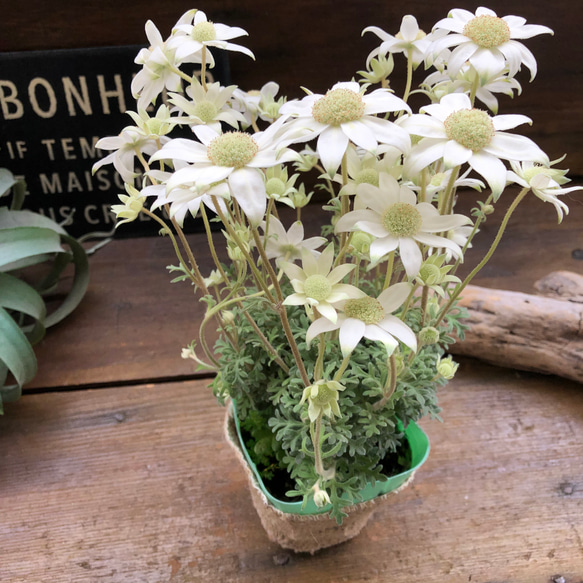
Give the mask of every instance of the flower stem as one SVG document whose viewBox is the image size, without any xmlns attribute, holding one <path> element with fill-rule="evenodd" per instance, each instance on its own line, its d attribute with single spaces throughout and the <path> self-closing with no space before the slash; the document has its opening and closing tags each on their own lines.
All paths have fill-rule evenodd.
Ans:
<svg viewBox="0 0 583 583">
<path fill-rule="evenodd" d="M 283 305 L 284 297 L 276 274 L 267 256 L 258 231 L 256 227 L 251 228 L 254 240 L 262 260 L 272 282 L 276 295 L 278 301 L 275 307 L 279 314 L 286 337 L 295 360 L 301 377 L 306 388 L 311 384 L 308 376 L 298 347 L 292 332 L 287 315 L 286 307 Z"/>
<path fill-rule="evenodd" d="M 501 239 L 511 216 L 518 205 L 530 190 L 530 187 L 524 187 L 510 206 L 507 211 L 500 226 L 496 237 L 487 253 L 483 259 L 465 279 L 462 283 L 457 285 L 450 299 L 440 311 L 436 321 L 433 325 L 437 327 L 462 292 L 479 271 L 484 267 L 491 257 L 496 249 Z"/>
<path fill-rule="evenodd" d="M 321 442 L 322 418 L 322 410 L 314 422 L 310 424 L 310 435 L 313 443 L 315 462 L 315 467 L 316 471 L 321 477 L 325 478 L 325 471 L 323 465 L 320 440 Z"/>
<path fill-rule="evenodd" d="M 391 354 L 388 360 L 389 368 L 387 372 L 387 380 L 385 384 L 383 397 L 373 404 L 373 410 L 377 411 L 383 407 L 390 399 L 396 389 L 397 375 L 397 368 L 395 355 Z"/>
</svg>

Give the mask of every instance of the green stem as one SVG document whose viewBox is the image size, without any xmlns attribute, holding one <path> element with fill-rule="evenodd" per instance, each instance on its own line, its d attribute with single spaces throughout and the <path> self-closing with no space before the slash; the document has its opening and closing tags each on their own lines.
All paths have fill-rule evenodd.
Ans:
<svg viewBox="0 0 583 583">
<path fill-rule="evenodd" d="M 350 361 L 351 354 L 348 354 L 343 360 L 340 367 L 336 373 L 333 380 L 339 383 Z"/>
<path fill-rule="evenodd" d="M 307 387 L 311 384 L 308 376 L 296 342 L 290 326 L 285 305 L 283 305 L 284 297 L 276 274 L 267 256 L 258 231 L 256 227 L 252 227 L 252 232 L 256 246 L 261 257 L 262 261 L 266 268 L 273 285 L 278 301 L 276 305 L 287 340 L 299 370 L 300 375 L 305 386 Z"/>
<path fill-rule="evenodd" d="M 321 410 L 316 420 L 310 424 L 310 433 L 314 449 L 315 465 L 316 472 L 322 477 L 325 478 L 325 473 L 322 460 L 321 447 L 320 440 L 321 442 L 322 418 L 322 413 Z"/>
<path fill-rule="evenodd" d="M 496 237 L 489 250 L 483 259 L 465 279 L 461 284 L 458 284 L 449 300 L 441 310 L 434 325 L 436 327 L 438 326 L 461 293 L 480 270 L 484 267 L 491 257 L 496 249 L 508 224 L 509 219 L 518 205 L 530 190 L 530 187 L 524 187 L 510 206 L 507 211 L 500 226 Z"/>
<path fill-rule="evenodd" d="M 406 103 L 410 94 L 412 84 L 413 70 L 412 49 L 408 47 L 407 52 L 407 78 L 406 85 L 403 96 L 403 101 Z"/>
<path fill-rule="evenodd" d="M 377 411 L 386 405 L 396 390 L 397 378 L 397 368 L 395 355 L 391 354 L 388 360 L 387 380 L 385 384 L 383 397 L 373 404 L 373 410 Z"/>
<path fill-rule="evenodd" d="M 392 251 L 389 255 L 386 272 L 385 279 L 383 286 L 383 290 L 385 290 L 389 287 L 393 271 L 395 252 L 396 251 Z"/>
</svg>

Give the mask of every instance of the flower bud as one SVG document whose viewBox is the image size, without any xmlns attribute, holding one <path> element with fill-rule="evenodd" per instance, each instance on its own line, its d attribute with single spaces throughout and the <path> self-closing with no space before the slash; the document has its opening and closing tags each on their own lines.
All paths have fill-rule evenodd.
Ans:
<svg viewBox="0 0 583 583">
<path fill-rule="evenodd" d="M 429 326 L 422 329 L 419 333 L 419 343 L 425 345 L 432 345 L 438 343 L 440 337 L 440 333 L 435 327 Z"/>
<path fill-rule="evenodd" d="M 460 364 L 454 362 L 451 356 L 446 357 L 448 358 L 441 358 L 437 363 L 436 367 L 438 372 L 441 376 L 447 380 L 451 380 L 454 376 Z"/>
<path fill-rule="evenodd" d="M 318 489 L 314 494 L 314 502 L 319 509 L 331 503 L 330 497 L 325 490 Z"/>
<path fill-rule="evenodd" d="M 493 205 L 484 205 L 481 210 L 484 215 L 489 215 L 493 213 L 494 211 L 495 210 Z"/>
</svg>

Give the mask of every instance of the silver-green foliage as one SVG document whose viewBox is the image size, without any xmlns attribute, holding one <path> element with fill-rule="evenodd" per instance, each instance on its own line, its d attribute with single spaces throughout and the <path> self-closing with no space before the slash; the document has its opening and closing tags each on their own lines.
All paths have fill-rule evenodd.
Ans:
<svg viewBox="0 0 583 583">
<path fill-rule="evenodd" d="M 22 209 L 26 191 L 25 181 L 17 180 L 7 169 L 0 169 L 0 198 L 6 201 L 6 205 L 0 205 L 0 415 L 3 411 L 3 404 L 20 398 L 22 386 L 33 379 L 37 371 L 37 363 L 33 348 L 44 336 L 47 328 L 59 322 L 75 309 L 84 295 L 89 282 L 89 270 L 86 252 L 79 242 L 68 234 L 60 225 L 43 215 Z M 71 262 L 74 266 L 73 283 L 67 295 L 58 308 L 48 315 L 44 296 L 56 287 L 63 271 Z M 42 263 L 47 265 L 38 281 L 26 282 L 20 278 L 23 270 Z"/>
<path fill-rule="evenodd" d="M 341 521 L 343 515 L 342 508 L 353 500 L 358 501 L 358 493 L 366 484 L 383 478 L 381 463 L 387 454 L 396 451 L 404 436 L 404 427 L 426 415 L 437 417 L 440 411 L 436 394 L 438 386 L 446 382 L 435 375 L 435 363 L 444 351 L 443 347 L 452 342 L 451 331 L 463 337 L 462 311 L 454 308 L 449 315 L 439 343 L 421 348 L 419 353 L 399 376 L 397 387 L 390 400 L 380 410 L 372 407 L 381 397 L 388 372 L 386 351 L 383 344 L 365 341 L 356 348 L 341 382 L 347 387 L 340 395 L 339 405 L 342 416 L 333 420 L 323 417 L 322 449 L 325 466 L 335 466 L 335 477 L 326 482 L 332 504 L 331 516 Z M 246 306 L 261 329 L 266 331 L 270 342 L 284 358 L 291 371 L 287 374 L 275 363 L 259 341 L 245 318 L 235 317 L 232 329 L 237 338 L 237 349 L 221 337 L 216 344 L 221 371 L 213 383 L 213 391 L 221 403 L 229 396 L 236 401 L 238 414 L 243 423 L 251 415 L 253 422 L 248 424 L 255 443 L 261 443 L 261 451 L 251 451 L 251 455 L 264 460 L 269 457 L 265 450 L 271 446 L 271 459 L 287 471 L 297 486 L 289 495 L 308 498 L 317 479 L 307 417 L 307 406 L 299 405 L 304 387 L 276 314 L 264 302 L 254 301 Z M 313 373 L 318 351 L 316 342 L 308 349 L 305 342 L 305 331 L 309 325 L 303 307 L 289 307 L 288 312 L 293 332 L 309 375 Z M 326 346 L 324 378 L 331 378 L 343 359 L 337 342 Z M 409 310 L 408 322 L 415 331 L 420 328 L 420 309 Z M 271 428 L 274 439 L 266 439 L 266 428 Z"/>
</svg>

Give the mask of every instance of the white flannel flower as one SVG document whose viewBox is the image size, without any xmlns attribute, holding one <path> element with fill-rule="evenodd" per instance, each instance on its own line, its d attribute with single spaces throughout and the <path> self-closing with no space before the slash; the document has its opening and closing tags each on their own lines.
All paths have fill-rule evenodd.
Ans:
<svg viewBox="0 0 583 583">
<path fill-rule="evenodd" d="M 569 209 L 567 205 L 556 197 L 575 191 L 583 190 L 582 186 L 575 186 L 561 189 L 561 185 L 569 181 L 564 175 L 569 171 L 565 171 L 544 166 L 537 165 L 530 162 L 524 162 L 520 164 L 516 162 L 511 162 L 511 166 L 513 170 L 508 172 L 508 180 L 524 187 L 529 187 L 537 197 L 546 202 L 549 202 L 555 206 L 558 216 L 559 223 L 563 221 L 563 213 L 568 215 Z"/>
<path fill-rule="evenodd" d="M 339 396 L 339 392 L 346 388 L 337 381 L 321 379 L 304 389 L 299 405 L 302 405 L 307 399 L 309 404 L 308 411 L 309 418 L 312 423 L 321 416 L 327 416 L 331 418 L 335 416 L 340 417 L 341 415 L 338 404 Z M 327 498 L 328 503 L 331 501 Z"/>
<path fill-rule="evenodd" d="M 167 45 L 153 22 L 149 20 L 145 26 L 146 35 L 150 44 L 148 48 L 141 49 L 134 62 L 142 66 L 142 70 L 137 73 L 131 82 L 131 91 L 133 96 L 138 99 L 138 108 L 145 109 L 153 102 L 164 89 L 171 91 L 178 91 L 181 86 L 181 79 L 176 70 L 178 65 L 175 55 L 175 51 Z"/>
<path fill-rule="evenodd" d="M 446 233 L 446 237 L 454 243 L 463 249 L 473 231 L 473 226 L 461 226 L 450 230 Z M 453 258 L 453 254 L 449 248 L 446 248 L 444 253 L 446 262 L 450 262 Z M 472 247 L 471 242 L 468 246 L 468 249 Z"/>
<path fill-rule="evenodd" d="M 191 126 L 200 125 L 206 125 L 210 127 L 217 133 L 221 133 L 221 122 L 224 122 L 235 128 L 239 128 L 239 123 L 244 123 L 245 119 L 242 114 L 227 105 L 236 86 L 222 87 L 219 82 L 207 84 L 206 91 L 195 76 L 192 83 L 186 90 L 187 97 L 174 93 L 169 95 L 169 102 L 175 106 L 177 110 L 185 115 L 173 117 L 173 122 L 179 124 L 187 124 Z"/>
<path fill-rule="evenodd" d="M 251 125 L 255 119 L 259 118 L 265 121 L 273 121 L 279 117 L 279 109 L 283 103 L 283 97 L 276 101 L 275 97 L 279 90 L 279 85 L 274 82 L 268 82 L 259 90 L 251 90 L 247 92 L 237 88 L 233 93 L 232 100 L 232 107 L 236 110 L 242 113 L 245 119 L 246 127 Z"/>
<path fill-rule="evenodd" d="M 294 261 L 300 257 L 303 249 L 314 251 L 319 247 L 326 243 L 326 239 L 322 237 L 312 237 L 304 240 L 304 229 L 303 224 L 299 221 L 295 221 L 291 226 L 287 232 L 281 222 L 276 218 L 272 216 L 269 221 L 269 231 L 264 246 L 268 258 L 277 260 L 282 259 L 286 261 Z M 263 222 L 260 226 L 265 231 L 267 223 Z"/>
<path fill-rule="evenodd" d="M 111 210 L 116 216 L 119 219 L 124 219 L 117 222 L 115 226 L 116 228 L 121 224 L 134 221 L 139 215 L 144 205 L 145 199 L 144 193 L 139 191 L 128 183 L 124 185 L 127 195 L 120 194 L 118 197 L 122 204 L 112 205 Z"/>
<path fill-rule="evenodd" d="M 148 172 L 148 176 L 158 182 L 142 189 L 142 194 L 146 196 L 155 196 L 156 198 L 151 207 L 152 211 L 169 204 L 169 217 L 176 220 L 181 227 L 188 211 L 195 218 L 203 202 L 212 212 L 216 212 L 215 205 L 212 197 L 217 197 L 222 211 L 227 212 L 224 199 L 229 197 L 229 189 L 227 183 L 222 183 L 211 185 L 200 185 L 183 183 L 173 188 L 167 189 L 167 183 L 172 176 L 171 172 L 152 170 Z"/>
<path fill-rule="evenodd" d="M 430 39 L 423 30 L 419 28 L 416 18 L 412 15 L 405 15 L 402 20 L 399 32 L 394 36 L 375 26 L 368 27 L 363 30 L 363 34 L 367 32 L 373 32 L 383 41 L 380 46 L 372 51 L 367 58 L 367 67 L 372 59 L 378 55 L 386 56 L 387 52 L 392 53 L 403 53 L 406 55 L 410 52 L 414 67 L 416 67 L 425 59 L 426 51 L 431 43 Z"/>
<path fill-rule="evenodd" d="M 378 89 L 368 94 L 361 94 L 359 84 L 355 82 L 336 83 L 326 95 L 310 94 L 299 101 L 288 102 L 279 109 L 282 115 L 294 118 L 288 125 L 292 129 L 310 130 L 307 134 L 294 141 L 307 140 L 317 137 L 317 153 L 327 173 L 333 177 L 340 165 L 350 141 L 367 151 L 376 152 L 379 143 L 393 146 L 402 152 L 407 152 L 410 147 L 410 139 L 407 133 L 395 124 L 385 119 L 376 117 L 376 114 L 399 111 L 411 112 L 406 103 L 386 89 Z"/>
<path fill-rule="evenodd" d="M 434 27 L 435 31 L 443 30 L 454 33 L 436 40 L 428 50 L 436 57 L 445 49 L 455 46 L 448 60 L 448 71 L 451 77 L 455 77 L 464 63 L 469 62 L 476 70 L 482 78 L 489 78 L 494 73 L 508 67 L 510 76 L 515 76 L 523 63 L 531 71 L 531 80 L 535 77 L 537 69 L 536 61 L 532 53 L 515 39 L 527 39 L 543 33 L 554 34 L 549 27 L 538 25 L 527 25 L 524 18 L 516 16 L 497 17 L 496 12 L 480 6 L 475 14 L 463 9 L 453 9 L 446 18 L 440 20 Z"/>
<path fill-rule="evenodd" d="M 450 181 L 453 170 L 453 168 L 443 172 L 439 172 L 429 176 L 430 180 L 425 186 L 425 195 L 424 200 L 432 203 L 438 194 L 446 189 Z M 467 178 L 472 169 L 468 169 L 465 173 L 460 176 L 454 181 L 453 188 L 457 190 L 459 188 L 471 188 L 480 192 L 485 186 L 483 182 L 477 179 Z M 422 186 L 412 182 L 405 183 L 419 195 L 422 190 Z"/>
<path fill-rule="evenodd" d="M 455 79 L 451 79 L 447 72 L 436 71 L 428 76 L 423 83 L 429 88 L 427 92 L 434 101 L 438 101 L 445 95 L 451 93 L 463 93 L 470 94 L 475 84 L 476 71 L 468 65 L 463 65 Z M 476 90 L 475 97 L 487 106 L 494 114 L 498 114 L 498 100 L 494 94 L 501 93 L 513 98 L 515 90 L 519 96 L 523 90 L 517 79 L 510 77 L 501 70 L 487 79 L 483 79 Z"/>
<path fill-rule="evenodd" d="M 437 160 L 443 159 L 446 170 L 466 163 L 485 179 L 489 185 L 496 200 L 502 192 L 506 184 L 506 167 L 499 159 L 537 162 L 548 165 L 548 157 L 533 141 L 526 137 L 503 132 L 524 123 L 532 123 L 529 117 L 516 114 L 502 115 L 491 117 L 486 112 L 472 108 L 468 95 L 455 93 L 444 96 L 438 104 L 431 104 L 421 108 L 422 114 L 416 114 L 402 120 L 401 125 L 412 134 L 423 138 L 411 151 L 405 160 L 404 173 L 408 176 L 415 176 L 424 168 Z"/>
<path fill-rule="evenodd" d="M 459 246 L 446 238 L 433 234 L 446 231 L 471 222 L 467 217 L 458 214 L 450 215 L 441 215 L 433 205 L 426 202 L 418 203 L 415 193 L 408 187 L 399 185 L 393 177 L 383 174 L 378 188 L 368 184 L 361 184 L 357 189 L 357 200 L 360 207 L 366 206 L 348 213 L 340 218 L 336 224 L 336 231 L 362 231 L 378 238 L 370 244 L 370 254 L 373 265 L 377 263 L 387 254 L 398 249 L 399 255 L 408 276 L 413 278 L 419 271 L 423 259 L 419 244 L 440 248 L 449 248 L 456 256 L 461 257 L 461 250 Z"/>
<path fill-rule="evenodd" d="M 205 47 L 209 48 L 213 47 L 242 53 L 255 59 L 253 54 L 248 48 L 227 41 L 248 34 L 244 29 L 215 23 L 208 21 L 205 13 L 200 10 L 190 10 L 183 16 L 180 23 L 176 25 L 168 42 L 168 46 L 176 50 L 176 59 L 182 61 L 187 60 L 192 61 L 193 57 L 199 59 L 194 62 L 200 62 L 200 55 Z M 206 58 L 210 67 L 214 67 L 214 59 L 210 51 L 206 51 Z M 190 20 L 192 24 L 184 21 Z"/>
<path fill-rule="evenodd" d="M 158 137 L 150 134 L 137 127 L 130 126 L 123 129 L 118 136 L 106 137 L 97 141 L 96 147 L 105 150 L 114 150 L 109 154 L 94 164 L 92 169 L 93 173 L 106 164 L 112 163 L 122 178 L 126 183 L 133 184 L 134 180 L 138 175 L 135 171 L 135 159 L 137 152 L 149 155 L 154 154 L 158 149 L 157 139 L 163 142 L 168 142 L 168 137 Z"/>
<path fill-rule="evenodd" d="M 337 305 L 342 311 L 335 322 L 330 321 L 326 317 L 315 320 L 307 330 L 306 340 L 308 344 L 318 335 L 335 330 L 339 330 L 339 340 L 342 353 L 345 358 L 349 355 L 363 338 L 383 343 L 389 355 L 392 354 L 400 341 L 409 347 L 412 351 L 417 351 L 417 341 L 414 332 L 403 322 L 392 314 L 405 302 L 412 288 L 409 283 L 402 282 L 386 288 L 376 299 L 365 295 L 361 298 L 344 300 Z"/>
<path fill-rule="evenodd" d="M 317 258 L 309 251 L 305 249 L 301 250 L 302 268 L 292 263 L 280 261 L 280 266 L 288 277 L 294 289 L 294 293 L 285 298 L 284 305 L 301 305 L 316 308 L 319 313 L 330 321 L 335 322 L 337 318 L 337 313 L 334 305 L 343 299 L 364 297 L 364 293 L 354 286 L 340 283 L 344 277 L 354 269 L 355 264 L 343 264 L 333 269 L 334 251 L 333 245 L 331 243 Z"/>
<path fill-rule="evenodd" d="M 356 194 L 356 189 L 358 185 L 364 183 L 371 184 L 375 186 L 379 186 L 379 177 L 381 173 L 387 173 L 399 179 L 401 172 L 400 160 L 402 153 L 392 146 L 380 146 L 379 150 L 387 150 L 380 156 L 353 147 L 349 147 L 346 153 L 347 173 L 350 179 L 347 184 L 342 187 L 339 193 L 341 195 L 351 195 Z M 343 184 L 343 180 L 342 175 L 338 174 L 334 177 L 334 181 Z"/>
<path fill-rule="evenodd" d="M 196 126 L 192 129 L 201 142 L 179 138 L 172 140 L 153 156 L 151 160 L 169 159 L 187 161 L 190 165 L 176 171 L 168 183 L 168 188 L 172 189 L 182 184 L 211 184 L 227 180 L 231 190 L 231 195 L 239 204 L 253 226 L 258 226 L 265 214 L 267 197 L 264 176 L 260 169 L 269 167 L 299 158 L 296 152 L 281 147 L 279 133 L 283 120 L 278 120 L 265 131 L 251 135 L 243 132 L 230 132 L 218 134 L 205 125 Z"/>
</svg>

